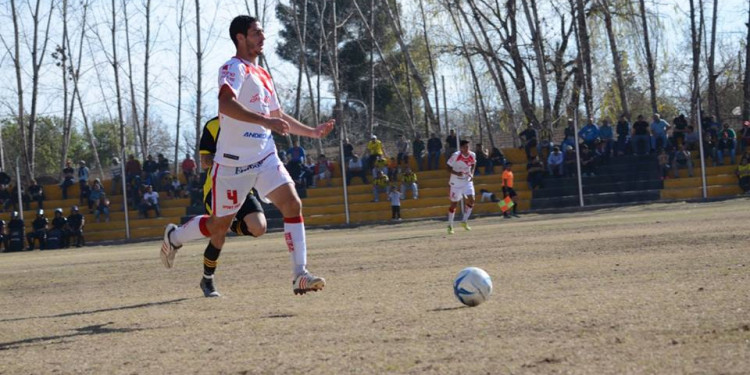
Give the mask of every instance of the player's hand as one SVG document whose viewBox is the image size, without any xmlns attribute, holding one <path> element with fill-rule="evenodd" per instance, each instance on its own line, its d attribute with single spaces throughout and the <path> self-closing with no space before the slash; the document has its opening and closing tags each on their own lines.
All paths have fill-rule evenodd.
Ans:
<svg viewBox="0 0 750 375">
<path fill-rule="evenodd" d="M 285 137 L 289 132 L 289 124 L 284 120 L 280 118 L 269 118 L 266 122 L 266 126 L 271 130 Z"/>
<path fill-rule="evenodd" d="M 335 124 L 335 119 L 330 119 L 327 121 L 319 125 L 315 128 L 313 138 L 323 138 L 327 136 L 333 129 Z"/>
</svg>

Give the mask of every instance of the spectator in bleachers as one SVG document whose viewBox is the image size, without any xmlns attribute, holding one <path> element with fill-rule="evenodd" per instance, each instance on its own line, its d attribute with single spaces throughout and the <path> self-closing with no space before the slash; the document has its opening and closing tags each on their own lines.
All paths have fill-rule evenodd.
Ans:
<svg viewBox="0 0 750 375">
<path fill-rule="evenodd" d="M 750 193 L 750 164 L 748 159 L 745 155 L 741 159 L 736 171 L 736 174 L 738 178 L 738 182 L 740 187 L 745 195 Z"/>
<path fill-rule="evenodd" d="M 673 161 L 674 177 L 679 179 L 679 168 L 687 168 L 689 177 L 693 177 L 693 172 L 692 157 L 690 151 L 687 150 L 684 145 L 678 143 L 677 150 L 673 158 L 674 162 Z"/>
<path fill-rule="evenodd" d="M 92 189 L 90 184 L 82 184 L 80 188 L 80 194 L 79 205 L 83 205 L 85 203 L 83 202 L 88 202 Z M 89 213 L 91 213 L 92 212 L 90 208 Z"/>
<path fill-rule="evenodd" d="M 85 197 L 83 194 L 84 186 L 88 186 L 89 176 L 89 169 L 86 165 L 85 161 L 81 160 L 79 163 L 78 174 L 78 180 L 81 194 L 80 199 L 81 205 L 84 201 Z"/>
<path fill-rule="evenodd" d="M 410 142 L 406 138 L 404 134 L 401 134 L 399 138 L 396 143 L 397 152 L 397 156 L 396 161 L 399 165 L 408 165 L 409 156 L 408 156 L 410 148 Z"/>
<path fill-rule="evenodd" d="M 401 187 L 400 189 L 401 199 L 406 199 L 406 193 L 407 189 L 412 191 L 412 198 L 416 200 L 419 196 L 418 183 L 417 175 L 412 171 L 410 167 L 406 167 L 400 177 Z"/>
<path fill-rule="evenodd" d="M 651 149 L 653 150 L 666 149 L 668 146 L 668 132 L 671 126 L 667 121 L 661 118 L 660 114 L 656 113 L 653 116 L 653 121 L 650 125 L 650 129 L 652 134 L 652 140 Z"/>
<path fill-rule="evenodd" d="M 10 201 L 14 211 L 20 211 L 19 202 L 19 197 L 18 192 L 16 186 L 11 185 L 9 189 L 10 193 Z M 21 185 L 21 201 L 24 207 L 26 208 L 30 207 L 30 197 L 24 188 Z"/>
<path fill-rule="evenodd" d="M 480 202 L 490 201 L 491 202 L 498 202 L 500 201 L 495 194 L 485 189 L 480 189 L 480 193 L 481 199 L 480 197 Z"/>
<path fill-rule="evenodd" d="M 442 143 L 435 133 L 432 133 L 430 139 L 429 137 L 427 145 L 428 157 L 428 170 L 433 170 L 438 169 L 439 162 L 442 148 Z"/>
<path fill-rule="evenodd" d="M 547 159 L 547 169 L 550 175 L 556 177 L 560 177 L 564 175 L 563 167 L 564 163 L 564 155 L 560 150 L 559 146 L 554 146 L 553 150 L 550 154 Z"/>
<path fill-rule="evenodd" d="M 564 172 L 566 177 L 570 177 L 576 175 L 577 171 L 576 160 L 576 154 L 575 150 L 572 146 L 568 145 L 565 149 L 564 160 Z"/>
<path fill-rule="evenodd" d="M 391 204 L 392 220 L 397 221 L 401 221 L 400 209 L 401 203 L 401 194 L 398 190 L 397 186 L 392 186 L 388 195 L 389 200 Z"/>
<path fill-rule="evenodd" d="M 604 160 L 608 160 L 612 154 L 614 146 L 614 134 L 613 129 L 610 123 L 609 119 L 603 119 L 601 127 L 599 129 L 599 138 L 603 146 L 602 152 Z"/>
<path fill-rule="evenodd" d="M 350 142 L 348 138 L 346 138 L 344 142 L 343 148 L 344 156 L 344 161 L 347 162 L 353 157 L 354 153 L 354 147 Z"/>
<path fill-rule="evenodd" d="M 141 163 L 136 159 L 134 155 L 130 154 L 127 162 L 125 166 L 126 182 L 129 184 L 136 176 L 140 178 L 142 171 Z"/>
<path fill-rule="evenodd" d="M 166 179 L 167 176 L 171 176 L 170 164 L 168 159 L 161 153 L 157 154 L 158 176 L 156 183 L 155 189 L 158 191 L 164 191 L 167 183 L 171 182 L 171 178 L 168 182 Z"/>
<path fill-rule="evenodd" d="M 142 187 L 141 178 L 140 176 L 135 176 L 128 185 L 128 205 L 131 207 L 137 207 L 139 206 L 142 194 L 141 191 Z"/>
<path fill-rule="evenodd" d="M 615 148 L 615 155 L 624 155 L 628 153 L 627 149 L 630 144 L 630 140 L 631 128 L 630 121 L 626 115 L 622 115 L 616 126 L 617 140 Z"/>
<path fill-rule="evenodd" d="M 704 127 L 705 131 L 709 133 L 714 139 L 718 139 L 720 137 L 720 133 L 722 126 L 717 120 L 716 116 L 712 115 L 702 120 L 702 126 Z"/>
<path fill-rule="evenodd" d="M 30 184 L 28 188 L 28 192 L 31 200 L 37 202 L 38 209 L 43 209 L 43 202 L 45 199 L 45 195 L 42 186 L 38 184 L 36 180 L 32 179 Z"/>
<path fill-rule="evenodd" d="M 147 157 L 143 164 L 143 183 L 147 185 L 154 185 L 155 182 L 158 176 L 158 164 L 153 159 L 152 155 L 147 155 Z"/>
<path fill-rule="evenodd" d="M 6 247 L 7 251 L 20 251 L 24 249 L 24 240 L 26 239 L 25 232 L 25 222 L 21 219 L 18 211 L 13 211 L 11 215 L 11 219 L 8 224 L 8 238 Z"/>
<path fill-rule="evenodd" d="M 374 167 L 374 164 L 378 157 L 385 158 L 386 156 L 385 150 L 380 140 L 378 140 L 376 135 L 372 134 L 369 141 L 366 146 L 367 152 L 368 150 L 367 168 L 370 169 Z"/>
<path fill-rule="evenodd" d="M 28 246 L 27 250 L 34 250 L 35 240 L 38 240 L 40 250 L 45 250 L 46 244 L 46 239 L 47 229 L 49 221 L 44 215 L 44 211 L 40 208 L 37 212 L 37 217 L 32 223 L 32 232 L 27 234 L 27 240 Z"/>
<path fill-rule="evenodd" d="M 449 134 L 446 138 L 445 143 L 445 150 L 446 160 L 455 152 L 457 151 L 458 147 L 458 142 L 455 130 L 454 129 L 450 129 Z"/>
<path fill-rule="evenodd" d="M 400 169 L 398 162 L 397 164 L 396 158 L 391 157 L 388 161 L 387 166 L 387 174 L 390 180 L 395 181 L 397 181 L 398 173 L 399 175 Z"/>
<path fill-rule="evenodd" d="M 687 130 L 689 124 L 684 114 L 680 114 L 680 115 L 676 117 L 673 121 L 673 137 L 672 137 L 675 147 L 679 144 L 685 144 L 685 137 Z"/>
<path fill-rule="evenodd" d="M 527 164 L 527 181 L 531 190 L 534 190 L 538 188 L 543 188 L 543 184 L 544 166 L 540 160 L 538 156 L 533 156 Z"/>
<path fill-rule="evenodd" d="M 105 222 L 109 222 L 110 218 L 110 202 L 106 195 L 102 194 L 97 201 L 94 212 L 96 222 L 99 222 L 101 216 L 103 216 Z"/>
<path fill-rule="evenodd" d="M 536 129 L 534 129 L 533 123 L 529 122 L 525 130 L 520 133 L 519 134 L 527 159 L 528 160 L 532 159 L 531 150 L 536 148 L 538 144 L 537 133 Z"/>
<path fill-rule="evenodd" d="M 60 185 L 62 192 L 62 199 L 68 199 L 67 189 L 74 184 L 74 179 L 75 171 L 72 165 L 72 161 L 67 159 L 65 166 L 63 169 L 63 180 Z"/>
<path fill-rule="evenodd" d="M 592 152 L 586 144 L 580 146 L 581 157 L 580 158 L 581 168 L 581 172 L 582 176 L 595 176 L 596 166 L 596 161 L 594 153 Z"/>
<path fill-rule="evenodd" d="M 668 172 L 672 166 L 669 164 L 670 158 L 668 154 L 666 150 L 662 148 L 658 150 L 657 158 L 660 175 L 661 180 L 668 178 Z"/>
<path fill-rule="evenodd" d="M 417 133 L 413 142 L 412 143 L 412 150 L 414 155 L 417 168 L 420 171 L 424 170 L 424 166 L 423 164 L 425 153 L 425 144 L 423 140 L 421 140 L 419 133 Z"/>
<path fill-rule="evenodd" d="M 167 194 L 169 198 L 174 199 L 182 198 L 184 194 L 185 187 L 176 176 L 168 177 L 169 184 L 168 182 L 167 187 Z"/>
<path fill-rule="evenodd" d="M 689 125 L 686 129 L 685 138 L 685 149 L 687 150 L 694 151 L 698 149 L 699 141 L 699 134 L 695 131 L 693 126 Z"/>
<path fill-rule="evenodd" d="M 738 135 L 739 142 L 740 146 L 740 152 L 744 152 L 750 149 L 750 121 L 744 121 L 743 126 Z"/>
<path fill-rule="evenodd" d="M 703 155 L 705 159 L 711 158 L 714 166 L 718 165 L 717 150 L 718 138 L 713 135 L 711 131 L 705 131 L 703 134 Z"/>
<path fill-rule="evenodd" d="M 148 211 L 154 210 L 156 217 L 161 217 L 159 201 L 159 196 L 158 192 L 154 191 L 152 185 L 147 185 L 141 201 L 140 208 L 141 214 L 143 218 L 148 218 Z"/>
<path fill-rule="evenodd" d="M 362 180 L 363 184 L 367 184 L 367 173 L 363 165 L 362 161 L 357 154 L 353 154 L 348 163 L 347 168 L 347 173 L 346 184 L 349 186 L 353 177 L 358 177 Z"/>
<path fill-rule="evenodd" d="M 332 176 L 333 166 L 331 162 L 327 160 L 326 156 L 321 154 L 318 158 L 318 162 L 316 164 L 314 168 L 314 176 L 313 187 L 319 185 L 322 180 L 326 180 L 328 187 L 332 186 L 331 180 Z"/>
<path fill-rule="evenodd" d="M 189 181 L 188 179 L 188 186 L 190 198 L 190 205 L 193 207 L 197 207 L 203 205 L 203 185 L 204 185 L 201 181 L 201 177 L 197 175 L 193 175 Z M 204 177 L 205 179 L 205 173 L 202 173 Z"/>
<path fill-rule="evenodd" d="M 117 194 L 118 190 L 122 183 L 121 179 L 122 175 L 122 169 L 119 158 L 113 157 L 111 162 L 110 171 L 112 179 L 111 180 L 111 195 Z"/>
<path fill-rule="evenodd" d="M 181 169 L 186 183 L 189 183 L 194 175 L 196 174 L 197 166 L 190 153 L 187 153 L 184 159 L 181 164 Z"/>
<path fill-rule="evenodd" d="M 563 140 L 561 144 L 561 149 L 567 150 L 567 146 L 575 147 L 576 141 L 576 137 L 574 124 L 572 120 L 568 119 L 567 121 L 568 125 L 564 130 L 564 136 Z"/>
<path fill-rule="evenodd" d="M 377 158 L 372 168 L 372 174 L 373 178 L 377 178 L 378 172 L 382 172 L 383 174 L 387 176 L 388 174 L 388 166 L 387 161 L 382 157 L 378 157 L 380 158 Z"/>
<path fill-rule="evenodd" d="M 494 172 L 494 167 L 495 165 L 499 166 L 503 166 L 505 164 L 506 160 L 504 155 L 500 149 L 496 147 L 493 147 L 489 157 L 493 165 L 493 174 Z"/>
<path fill-rule="evenodd" d="M 718 165 L 724 165 L 724 156 L 728 154 L 730 157 L 730 162 L 733 166 L 736 161 L 735 144 L 732 135 L 734 135 L 734 131 L 730 128 L 728 132 L 725 128 L 725 130 L 721 132 L 721 137 L 716 144 L 716 152 Z"/>
<path fill-rule="evenodd" d="M 66 234 L 67 219 L 63 216 L 63 212 L 62 208 L 56 208 L 54 214 L 54 216 L 51 223 L 52 227 L 47 232 L 47 248 L 54 249 L 63 248 L 67 247 L 67 232 Z"/>
<path fill-rule="evenodd" d="M 548 126 L 542 126 L 539 132 L 539 141 L 537 147 L 537 155 L 541 161 L 546 160 L 546 158 L 552 151 L 552 147 L 555 147 L 552 143 L 552 133 Z"/>
<path fill-rule="evenodd" d="M 481 167 L 485 168 L 485 175 L 489 175 L 493 173 L 493 168 L 494 166 L 488 154 L 488 150 L 483 147 L 481 143 L 477 143 L 475 148 L 476 162 L 476 167 L 477 169 Z"/>
<path fill-rule="evenodd" d="M 288 159 L 288 164 L 291 164 L 293 166 L 299 165 L 300 166 L 305 162 L 306 156 L 306 152 L 304 148 L 299 145 L 299 140 L 295 140 L 292 147 L 286 151 Z"/>
<path fill-rule="evenodd" d="M 89 211 L 89 213 L 93 213 L 95 206 L 98 205 L 100 198 L 105 197 L 104 189 L 103 189 L 99 180 L 98 179 L 93 182 L 90 191 L 88 195 L 87 200 Z"/>
<path fill-rule="evenodd" d="M 307 155 L 305 164 L 303 165 L 302 172 L 303 172 L 302 177 L 305 181 L 307 187 L 313 186 L 314 178 L 314 172 L 315 164 L 312 159 L 311 155 Z"/>
<path fill-rule="evenodd" d="M 68 231 L 68 240 L 67 245 L 71 245 L 71 241 L 75 238 L 75 246 L 80 247 L 85 244 L 85 240 L 83 234 L 83 230 L 85 223 L 85 218 L 79 211 L 78 205 L 71 208 L 71 214 L 67 217 Z"/>
<path fill-rule="evenodd" d="M 288 159 L 287 152 L 283 150 L 278 150 L 277 154 L 278 154 L 279 161 L 284 165 L 286 166 L 288 163 Z"/>
<path fill-rule="evenodd" d="M 649 124 L 645 120 L 644 115 L 639 115 L 636 122 L 633 125 L 632 146 L 635 155 L 646 155 L 650 153 L 651 141 L 651 132 Z"/>
<path fill-rule="evenodd" d="M 378 171 L 376 176 L 373 182 L 373 202 L 379 202 L 379 194 L 382 193 L 388 194 L 389 179 L 382 171 Z"/>
<path fill-rule="evenodd" d="M 599 138 L 599 127 L 595 123 L 593 118 L 589 118 L 587 124 L 578 131 L 578 136 L 589 148 L 593 148 L 595 139 Z"/>
</svg>

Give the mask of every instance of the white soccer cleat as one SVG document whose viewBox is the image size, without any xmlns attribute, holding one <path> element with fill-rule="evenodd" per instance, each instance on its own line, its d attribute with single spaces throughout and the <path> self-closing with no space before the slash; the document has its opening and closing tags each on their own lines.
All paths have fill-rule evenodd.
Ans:
<svg viewBox="0 0 750 375">
<path fill-rule="evenodd" d="M 295 295 L 299 295 L 307 293 L 309 291 L 315 291 L 322 290 L 325 285 L 325 279 L 315 276 L 308 272 L 306 272 L 299 275 L 294 279 L 293 284 L 293 291 Z"/>
<path fill-rule="evenodd" d="M 178 247 L 173 245 L 169 239 L 172 232 L 177 229 L 177 225 L 170 223 L 165 228 L 160 254 L 161 260 L 164 266 L 169 269 L 172 268 L 177 251 L 181 246 Z"/>
</svg>

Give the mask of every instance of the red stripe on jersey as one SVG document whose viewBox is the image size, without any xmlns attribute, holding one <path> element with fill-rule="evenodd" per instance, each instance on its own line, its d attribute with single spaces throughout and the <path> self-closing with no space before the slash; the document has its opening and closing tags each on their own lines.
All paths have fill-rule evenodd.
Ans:
<svg viewBox="0 0 750 375">
<path fill-rule="evenodd" d="M 211 191 L 212 195 L 212 207 L 211 205 L 212 211 L 212 215 L 216 216 L 215 215 L 218 205 L 217 206 L 216 191 L 216 176 L 219 166 L 216 162 L 213 165 L 213 173 L 211 178 L 212 180 L 212 187 Z"/>
</svg>

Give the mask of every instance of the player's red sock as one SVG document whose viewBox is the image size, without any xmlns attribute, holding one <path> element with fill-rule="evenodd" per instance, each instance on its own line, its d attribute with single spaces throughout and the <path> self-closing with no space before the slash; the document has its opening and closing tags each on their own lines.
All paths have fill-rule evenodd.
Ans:
<svg viewBox="0 0 750 375">
<path fill-rule="evenodd" d="M 187 242 L 211 236 L 206 226 L 206 222 L 209 218 L 208 214 L 194 217 L 184 224 L 175 229 L 170 236 L 170 240 L 172 244 L 178 247 Z"/>
</svg>

